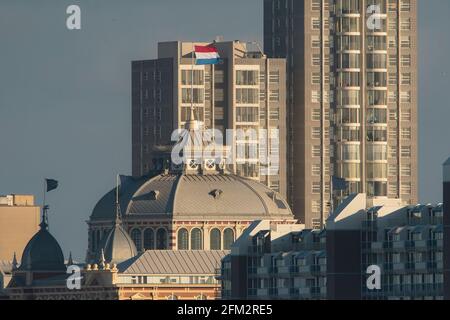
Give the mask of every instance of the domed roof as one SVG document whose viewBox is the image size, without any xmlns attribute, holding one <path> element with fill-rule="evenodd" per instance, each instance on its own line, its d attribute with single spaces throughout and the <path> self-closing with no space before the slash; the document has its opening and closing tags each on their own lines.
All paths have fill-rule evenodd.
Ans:
<svg viewBox="0 0 450 320">
<path fill-rule="evenodd" d="M 119 263 L 129 259 L 136 256 L 138 252 L 135 245 L 133 241 L 125 230 L 123 228 L 119 216 L 117 216 L 114 227 L 110 231 L 105 237 L 100 247 L 100 250 L 97 255 L 99 260 L 101 260 L 103 255 L 106 262 L 111 263 Z"/>
<path fill-rule="evenodd" d="M 64 256 L 60 246 L 55 238 L 49 233 L 47 224 L 44 217 L 43 221 L 40 225 L 40 229 L 32 238 L 28 243 L 25 248 L 22 255 L 21 264 L 18 270 L 29 271 L 59 271 L 66 272 L 66 267 L 64 263 Z"/>
<path fill-rule="evenodd" d="M 287 220 L 294 219 L 288 204 L 280 195 L 261 183 L 256 181 L 229 174 L 172 174 L 168 173 L 155 176 L 139 182 L 139 187 L 135 184 L 129 186 L 125 193 L 127 198 L 121 197 L 122 208 L 126 208 L 125 217 L 130 218 L 136 218 L 141 216 L 159 218 L 167 217 L 189 219 L 200 219 L 205 220 L 212 219 L 226 220 L 238 218 L 247 220 L 268 219 L 277 219 Z M 91 219 L 106 218 L 106 199 L 102 198 L 94 209 Z M 109 221 L 115 218 L 111 214 L 114 210 L 109 210 Z M 113 194 L 111 194 L 109 201 L 113 202 Z"/>
</svg>

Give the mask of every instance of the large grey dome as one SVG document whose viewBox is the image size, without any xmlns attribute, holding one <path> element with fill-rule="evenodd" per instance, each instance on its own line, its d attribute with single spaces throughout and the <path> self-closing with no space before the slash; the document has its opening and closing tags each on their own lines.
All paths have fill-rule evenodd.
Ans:
<svg viewBox="0 0 450 320">
<path fill-rule="evenodd" d="M 60 246 L 54 237 L 49 232 L 47 229 L 47 225 L 44 221 L 41 225 L 41 228 L 32 238 L 28 243 L 23 252 L 21 261 L 20 270 L 27 271 L 59 271 L 66 272 L 66 267 L 64 263 L 64 256 Z"/>
<path fill-rule="evenodd" d="M 206 219 L 211 218 L 217 219 L 224 218 L 229 219 L 233 217 L 252 220 L 259 219 L 293 219 L 292 213 L 287 203 L 280 195 L 261 183 L 256 181 L 229 174 L 184 174 L 163 174 L 142 180 L 134 180 L 121 190 L 120 204 L 122 209 L 126 209 L 124 216 L 128 219 L 138 218 L 142 216 L 160 218 Z M 91 221 L 97 220 L 114 220 L 114 193 L 112 190 L 97 204 L 91 216 Z"/>
</svg>

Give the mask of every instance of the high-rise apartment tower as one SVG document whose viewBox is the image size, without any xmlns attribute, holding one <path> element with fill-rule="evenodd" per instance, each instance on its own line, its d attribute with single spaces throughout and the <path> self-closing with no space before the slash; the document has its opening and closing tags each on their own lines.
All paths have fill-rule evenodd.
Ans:
<svg viewBox="0 0 450 320">
<path fill-rule="evenodd" d="M 399 198 L 408 203 L 417 203 L 418 186 L 417 103 L 417 0 L 264 0 L 264 42 L 265 52 L 268 57 L 287 58 L 287 124 L 288 140 L 287 144 L 288 198 L 295 214 L 309 227 L 317 227 L 323 224 L 331 209 L 331 204 L 335 205 L 346 195 L 352 193 L 365 193 L 372 198 Z M 333 191 L 330 182 L 332 176 L 345 178 L 348 183 L 347 191 Z M 330 191 L 334 195 L 331 202 Z"/>
<path fill-rule="evenodd" d="M 231 160 L 227 168 L 229 172 L 261 182 L 286 198 L 286 80 L 285 75 L 286 63 L 285 59 L 269 59 L 262 53 L 257 44 L 237 41 L 219 41 L 211 43 L 175 42 L 158 43 L 158 58 L 154 60 L 136 61 L 132 62 L 132 152 L 133 156 L 132 165 L 133 176 L 142 176 L 153 170 L 160 170 L 167 163 L 174 142 L 170 140 L 173 130 L 184 128 L 193 105 L 196 119 L 203 122 L 207 129 L 216 129 L 222 133 L 224 142 L 233 149 Z M 217 48 L 222 62 L 216 65 L 196 65 L 193 53 L 195 46 L 213 46 Z M 246 134 L 240 136 L 234 133 L 232 140 L 225 141 L 227 136 L 226 129 L 235 132 L 240 129 Z M 256 136 L 246 135 L 252 129 L 259 134 Z M 275 165 L 270 164 L 270 158 L 275 159 Z"/>
</svg>

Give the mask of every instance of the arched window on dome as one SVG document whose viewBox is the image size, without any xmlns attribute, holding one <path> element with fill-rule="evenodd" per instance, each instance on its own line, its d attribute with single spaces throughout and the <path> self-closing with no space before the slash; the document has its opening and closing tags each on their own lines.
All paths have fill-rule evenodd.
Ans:
<svg viewBox="0 0 450 320">
<path fill-rule="evenodd" d="M 234 231 L 231 229 L 226 229 L 223 236 L 224 238 L 223 242 L 223 246 L 224 250 L 230 250 L 231 248 L 231 246 L 234 242 Z"/>
<path fill-rule="evenodd" d="M 210 250 L 221 250 L 221 232 L 219 229 L 215 228 L 216 229 L 212 229 L 210 233 Z"/>
<path fill-rule="evenodd" d="M 203 250 L 202 232 L 200 229 L 196 228 L 191 231 L 191 250 Z"/>
<path fill-rule="evenodd" d="M 91 251 L 96 251 L 95 244 L 95 232 L 96 231 L 92 230 L 90 232 L 90 243 Z"/>
<path fill-rule="evenodd" d="M 156 249 L 161 250 L 166 250 L 167 248 L 167 231 L 165 228 L 161 228 L 157 230 L 156 245 Z"/>
<path fill-rule="evenodd" d="M 189 235 L 187 229 L 183 228 L 178 231 L 177 240 L 177 244 L 178 250 L 189 250 Z"/>
<path fill-rule="evenodd" d="M 96 245 L 96 250 L 100 249 L 101 241 L 101 234 L 99 229 L 98 229 L 94 232 L 96 232 L 96 242 L 95 247 Z"/>
<path fill-rule="evenodd" d="M 133 229 L 131 232 L 131 237 L 138 251 L 141 251 L 142 249 L 142 237 L 141 230 L 137 229 Z"/>
<path fill-rule="evenodd" d="M 155 240 L 154 233 L 153 229 L 149 228 L 146 228 L 144 232 L 144 250 L 153 250 L 155 247 Z"/>
</svg>

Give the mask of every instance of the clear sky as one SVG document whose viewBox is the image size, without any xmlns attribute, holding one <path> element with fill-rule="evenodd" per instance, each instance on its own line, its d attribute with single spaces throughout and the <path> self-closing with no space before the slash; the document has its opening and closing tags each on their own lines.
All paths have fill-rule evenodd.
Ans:
<svg viewBox="0 0 450 320">
<path fill-rule="evenodd" d="M 50 230 L 60 242 L 66 255 L 71 251 L 79 259 L 84 259 L 87 242 L 87 228 L 86 221 L 99 198 L 114 185 L 116 173 L 131 174 L 131 80 L 130 61 L 155 58 L 157 41 L 174 40 L 212 40 L 220 34 L 227 40 L 237 39 L 262 42 L 263 0 L 97 0 L 93 1 L 39 0 L 0 0 L 0 194 L 36 194 L 38 202 L 42 202 L 43 180 L 46 176 L 60 180 L 60 188 L 48 194 L 50 206 Z M 450 0 L 419 0 L 420 73 L 420 197 L 422 202 L 441 202 L 441 164 L 450 154 L 450 106 L 448 94 L 450 90 L 450 40 L 448 24 L 450 12 Z M 82 31 L 70 31 L 66 29 L 66 7 L 74 3 L 81 7 Z"/>
</svg>

